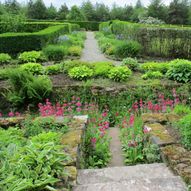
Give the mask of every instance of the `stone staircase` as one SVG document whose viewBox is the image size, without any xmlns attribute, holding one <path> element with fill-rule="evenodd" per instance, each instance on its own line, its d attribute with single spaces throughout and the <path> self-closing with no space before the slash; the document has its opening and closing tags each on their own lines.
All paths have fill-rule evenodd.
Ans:
<svg viewBox="0 0 191 191">
<path fill-rule="evenodd" d="M 77 185 L 73 189 L 73 191 L 185 191 L 187 190 L 186 186 L 180 177 L 173 174 L 164 163 L 155 163 L 153 164 L 148 164 L 132 166 L 122 167 L 113 167 L 101 169 L 93 169 L 79 170 L 78 175 L 77 181 Z"/>
</svg>

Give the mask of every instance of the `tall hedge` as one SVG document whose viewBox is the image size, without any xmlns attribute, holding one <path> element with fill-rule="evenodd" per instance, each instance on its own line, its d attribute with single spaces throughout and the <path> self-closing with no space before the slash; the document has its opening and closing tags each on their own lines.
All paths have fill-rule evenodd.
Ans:
<svg viewBox="0 0 191 191">
<path fill-rule="evenodd" d="M 30 33 L 8 33 L 0 34 L 0 52 L 8 53 L 13 54 L 25 51 L 35 50 L 39 50 L 48 43 L 50 43 L 54 41 L 58 36 L 62 34 L 67 33 L 71 30 L 70 27 L 71 26 L 67 24 L 63 25 L 65 24 L 61 25 L 51 26 L 38 32 Z"/>
<path fill-rule="evenodd" d="M 156 57 L 177 58 L 177 57 L 190 59 L 191 57 L 191 27 L 187 27 L 168 25 L 156 26 L 158 25 L 152 25 L 136 24 L 127 22 L 119 21 L 113 21 L 111 22 L 106 22 L 101 24 L 100 26 L 100 30 L 103 31 L 108 28 L 112 31 L 111 32 L 117 35 L 122 35 L 124 39 L 130 39 L 137 40 L 143 47 L 142 51 L 142 55 Z"/>
</svg>

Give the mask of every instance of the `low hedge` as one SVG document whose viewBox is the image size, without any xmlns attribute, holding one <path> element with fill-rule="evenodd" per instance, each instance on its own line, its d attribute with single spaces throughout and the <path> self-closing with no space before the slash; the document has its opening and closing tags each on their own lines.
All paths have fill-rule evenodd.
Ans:
<svg viewBox="0 0 191 191">
<path fill-rule="evenodd" d="M 58 22 L 76 24 L 80 26 L 80 28 L 85 28 L 83 29 L 94 31 L 98 31 L 99 29 L 100 22 L 94 21 L 72 21 L 64 20 L 66 21 L 60 20 L 37 20 L 31 19 L 27 21 L 32 22 Z"/>
<path fill-rule="evenodd" d="M 0 52 L 9 53 L 13 54 L 26 51 L 37 50 L 41 50 L 47 43 L 51 43 L 60 35 L 64 33 L 68 33 L 70 29 L 68 24 L 63 25 L 51 26 L 38 32 L 30 33 L 8 33 L 0 34 Z"/>
<path fill-rule="evenodd" d="M 190 39 L 191 33 L 191 27 L 185 27 L 174 25 L 149 25 L 132 23 L 121 21 L 112 21 L 101 23 L 99 29 L 103 32 L 110 32 L 125 39 L 129 39 L 136 40 L 143 46 L 142 53 L 143 56 L 161 57 L 172 58 L 184 58 L 191 59 L 191 37 Z"/>
</svg>

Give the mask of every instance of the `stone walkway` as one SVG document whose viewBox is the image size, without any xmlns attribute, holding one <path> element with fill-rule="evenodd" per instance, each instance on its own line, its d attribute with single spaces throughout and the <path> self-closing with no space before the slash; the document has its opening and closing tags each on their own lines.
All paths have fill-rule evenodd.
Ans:
<svg viewBox="0 0 191 191">
<path fill-rule="evenodd" d="M 108 131 L 109 135 L 112 139 L 111 138 L 110 149 L 112 156 L 111 160 L 109 164 L 109 167 L 117 167 L 124 166 L 124 160 L 122 151 L 121 146 L 120 137 L 119 139 L 120 133 L 120 129 L 118 128 L 110 128 Z"/>
<path fill-rule="evenodd" d="M 82 61 L 95 62 L 105 61 L 112 62 L 117 65 L 121 64 L 120 63 L 120 62 L 112 60 L 109 59 L 104 56 L 104 55 L 100 50 L 96 39 L 95 38 L 94 32 L 87 32 L 86 35 L 87 38 L 85 42 L 85 46 L 82 53 L 81 59 Z"/>
</svg>

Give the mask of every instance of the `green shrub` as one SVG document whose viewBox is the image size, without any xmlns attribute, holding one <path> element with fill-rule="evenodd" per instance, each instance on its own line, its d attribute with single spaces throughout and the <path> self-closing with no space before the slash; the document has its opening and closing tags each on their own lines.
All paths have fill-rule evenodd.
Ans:
<svg viewBox="0 0 191 191">
<path fill-rule="evenodd" d="M 191 127 L 191 114 L 187 115 L 181 119 L 178 123 L 178 125 L 181 136 L 182 143 L 184 144 L 186 148 L 191 149 L 191 129 L 190 131 Z"/>
<path fill-rule="evenodd" d="M 44 73 L 44 69 L 42 65 L 38 63 L 28 63 L 21 65 L 21 67 L 20 68 L 25 71 L 32 73 L 34 75 L 39 75 Z"/>
<path fill-rule="evenodd" d="M 71 46 L 73 47 L 69 47 L 68 50 L 68 54 L 71 56 L 80 56 L 82 51 L 82 48 L 78 46 Z"/>
<path fill-rule="evenodd" d="M 24 63 L 33 62 L 35 63 L 36 62 L 41 60 L 41 52 L 39 51 L 31 51 L 27 52 L 24 52 L 20 54 L 18 58 L 20 62 Z"/>
<path fill-rule="evenodd" d="M 92 77 L 93 75 L 93 70 L 89 68 L 86 66 L 78 66 L 80 67 L 76 67 L 72 68 L 69 72 L 69 75 L 70 77 L 75 79 L 78 80 L 85 80 Z"/>
<path fill-rule="evenodd" d="M 19 106 L 24 104 L 29 105 L 27 104 L 36 105 L 41 102 L 51 94 L 52 90 L 52 84 L 50 79 L 46 76 L 37 76 L 39 77 L 34 76 L 30 73 L 23 70 L 19 69 L 10 70 L 8 75 L 10 87 L 6 95 L 6 97 L 13 105 L 18 106 Z"/>
<path fill-rule="evenodd" d="M 94 76 L 99 77 L 108 77 L 108 74 L 111 68 L 113 68 L 113 64 L 110 62 L 95 62 L 97 63 L 93 63 L 94 67 Z"/>
<path fill-rule="evenodd" d="M 146 74 L 142 75 L 142 77 L 144 80 L 151 79 L 160 79 L 164 76 L 163 75 L 161 72 L 157 71 L 148 71 Z"/>
<path fill-rule="evenodd" d="M 1 53 L 0 56 L 0 65 L 5 64 L 6 64 L 10 63 L 11 59 L 12 59 L 10 55 L 5 53 Z"/>
<path fill-rule="evenodd" d="M 127 67 L 133 71 L 136 71 L 138 69 L 139 65 L 139 64 L 137 60 L 138 59 L 130 58 L 131 57 L 123 59 L 122 64 L 123 65 L 127 66 Z"/>
<path fill-rule="evenodd" d="M 54 64 L 56 65 L 52 65 L 45 67 L 45 73 L 49 75 L 52 75 L 60 73 L 63 71 L 63 68 L 61 64 Z"/>
<path fill-rule="evenodd" d="M 75 61 L 67 61 L 63 63 L 62 62 L 65 71 L 69 71 L 71 69 L 75 67 L 85 66 L 92 69 L 93 67 L 94 66 L 90 64 L 90 63 L 78 60 L 73 60 Z"/>
<path fill-rule="evenodd" d="M 181 82 L 186 83 L 191 81 L 191 62 L 187 60 L 176 60 L 172 63 L 171 61 L 170 66 L 170 67 L 168 71 L 167 72 L 167 76 L 169 79 L 177 81 L 177 82 Z"/>
<path fill-rule="evenodd" d="M 111 45 L 109 45 L 106 49 L 105 53 L 108 55 L 114 55 L 115 51 L 115 46 Z"/>
<path fill-rule="evenodd" d="M 45 45 L 49 43 L 53 43 L 61 34 L 68 32 L 69 28 L 69 25 L 67 24 L 62 24 L 64 25 L 51 26 L 47 28 L 37 32 L 31 33 L 10 33 L 0 34 L 0 52 L 11 53 L 17 53 L 27 51 L 37 50 L 41 50 Z"/>
<path fill-rule="evenodd" d="M 170 64 L 171 63 L 162 63 L 152 62 L 148 62 L 146 63 L 140 65 L 142 66 L 140 66 L 143 71 L 146 72 L 151 71 L 155 72 L 158 71 L 164 74 L 168 71 Z"/>
<path fill-rule="evenodd" d="M 179 115 L 186 115 L 190 113 L 191 113 L 191 110 L 189 106 L 181 104 L 177 104 L 179 105 L 176 105 L 173 111 L 175 111 L 173 112 Z"/>
<path fill-rule="evenodd" d="M 66 47 L 59 45 L 49 45 L 43 49 L 43 52 L 47 59 L 53 61 L 58 61 L 63 60 L 64 56 L 67 55 L 67 51 Z"/>
<path fill-rule="evenodd" d="M 125 42 L 121 41 L 121 44 L 117 45 L 115 52 L 115 56 L 118 58 L 134 57 L 135 57 L 140 53 L 141 49 L 141 45 L 136 41 L 129 41 Z"/>
<path fill-rule="evenodd" d="M 132 73 L 130 69 L 128 67 L 124 66 L 118 66 L 120 67 L 115 67 L 109 71 L 109 73 L 108 77 L 113 80 L 118 82 L 125 81 L 130 77 Z"/>
</svg>

